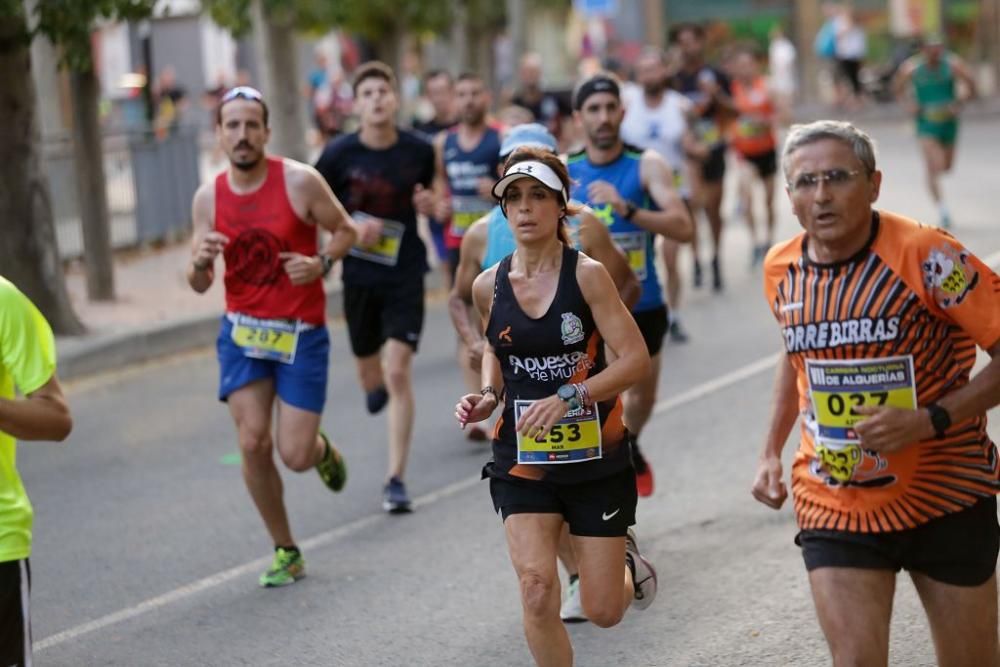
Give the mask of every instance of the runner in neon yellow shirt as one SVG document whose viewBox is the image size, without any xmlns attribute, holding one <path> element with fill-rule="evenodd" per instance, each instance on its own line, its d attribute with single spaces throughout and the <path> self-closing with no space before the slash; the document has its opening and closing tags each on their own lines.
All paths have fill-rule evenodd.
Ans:
<svg viewBox="0 0 1000 667">
<path fill-rule="evenodd" d="M 30 301 L 11 283 L 0 275 L 0 665 L 23 665 L 31 663 L 31 639 L 28 601 L 30 585 L 29 562 L 33 513 L 16 468 L 16 440 L 64 440 L 72 428 L 71 417 L 56 375 L 56 358 L 53 334 L 46 320 Z"/>
</svg>

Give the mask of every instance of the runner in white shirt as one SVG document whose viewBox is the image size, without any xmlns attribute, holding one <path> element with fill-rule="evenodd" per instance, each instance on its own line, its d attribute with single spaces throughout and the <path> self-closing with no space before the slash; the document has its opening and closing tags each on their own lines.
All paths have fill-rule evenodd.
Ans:
<svg viewBox="0 0 1000 667">
<path fill-rule="evenodd" d="M 685 96 L 667 87 L 669 73 L 665 54 L 661 49 L 650 47 L 643 51 L 635 64 L 636 78 L 642 92 L 627 99 L 626 113 L 621 128 L 621 136 L 625 142 L 643 149 L 653 149 L 665 158 L 674 172 L 674 186 L 687 203 L 690 197 L 686 168 L 684 142 L 691 139 L 688 120 L 691 104 Z M 670 315 L 670 339 L 674 342 L 687 342 L 688 336 L 681 326 L 679 314 L 682 284 L 677 265 L 679 243 L 663 236 L 661 248 L 666 269 L 667 297 Z"/>
</svg>

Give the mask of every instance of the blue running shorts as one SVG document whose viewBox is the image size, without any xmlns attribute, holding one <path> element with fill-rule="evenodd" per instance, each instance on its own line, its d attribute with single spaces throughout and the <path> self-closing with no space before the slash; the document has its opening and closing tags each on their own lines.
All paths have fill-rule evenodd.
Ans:
<svg viewBox="0 0 1000 667">
<path fill-rule="evenodd" d="M 255 381 L 266 378 L 272 380 L 279 398 L 289 405 L 312 412 L 321 413 L 325 404 L 330 344 L 328 332 L 324 325 L 300 331 L 293 363 L 289 363 L 249 357 L 244 354 L 244 350 L 233 341 L 231 335 L 233 324 L 224 314 L 217 342 L 217 352 L 220 368 L 219 401 L 226 401 L 231 393 Z"/>
</svg>

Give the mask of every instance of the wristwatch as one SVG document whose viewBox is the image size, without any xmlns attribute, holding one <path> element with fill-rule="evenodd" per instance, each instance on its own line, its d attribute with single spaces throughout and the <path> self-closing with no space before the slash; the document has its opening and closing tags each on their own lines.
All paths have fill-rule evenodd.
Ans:
<svg viewBox="0 0 1000 667">
<path fill-rule="evenodd" d="M 623 216 L 625 220 L 630 220 L 634 217 L 638 210 L 638 209 L 632 202 L 628 201 L 626 203 L 626 212 Z"/>
<path fill-rule="evenodd" d="M 952 423 L 950 415 L 946 409 L 935 403 L 925 406 L 928 411 L 932 425 L 935 431 L 935 434 L 938 439 L 944 438 L 945 433 Z"/>
<path fill-rule="evenodd" d="M 581 409 L 581 402 L 576 387 L 573 385 L 567 384 L 559 387 L 557 391 L 557 396 L 566 403 L 570 411 Z"/>
<path fill-rule="evenodd" d="M 334 264 L 334 260 L 330 257 L 324 254 L 318 255 L 322 265 L 322 277 L 326 277 L 332 269 Z"/>
</svg>

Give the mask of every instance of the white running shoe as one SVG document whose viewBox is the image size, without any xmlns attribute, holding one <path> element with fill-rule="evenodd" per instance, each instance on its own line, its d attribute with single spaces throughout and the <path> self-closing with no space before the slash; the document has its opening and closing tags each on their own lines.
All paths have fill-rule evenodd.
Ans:
<svg viewBox="0 0 1000 667">
<path fill-rule="evenodd" d="M 626 558 L 631 557 L 633 565 L 635 595 L 632 606 L 639 610 L 644 610 L 651 605 L 657 594 L 657 574 L 653 565 L 640 554 L 634 531 L 629 527 L 626 538 Z"/>
<path fill-rule="evenodd" d="M 561 606 L 560 615 L 563 622 L 568 623 L 580 623 L 588 621 L 581 604 L 580 595 L 579 578 L 568 585 L 566 598 Z"/>
</svg>

